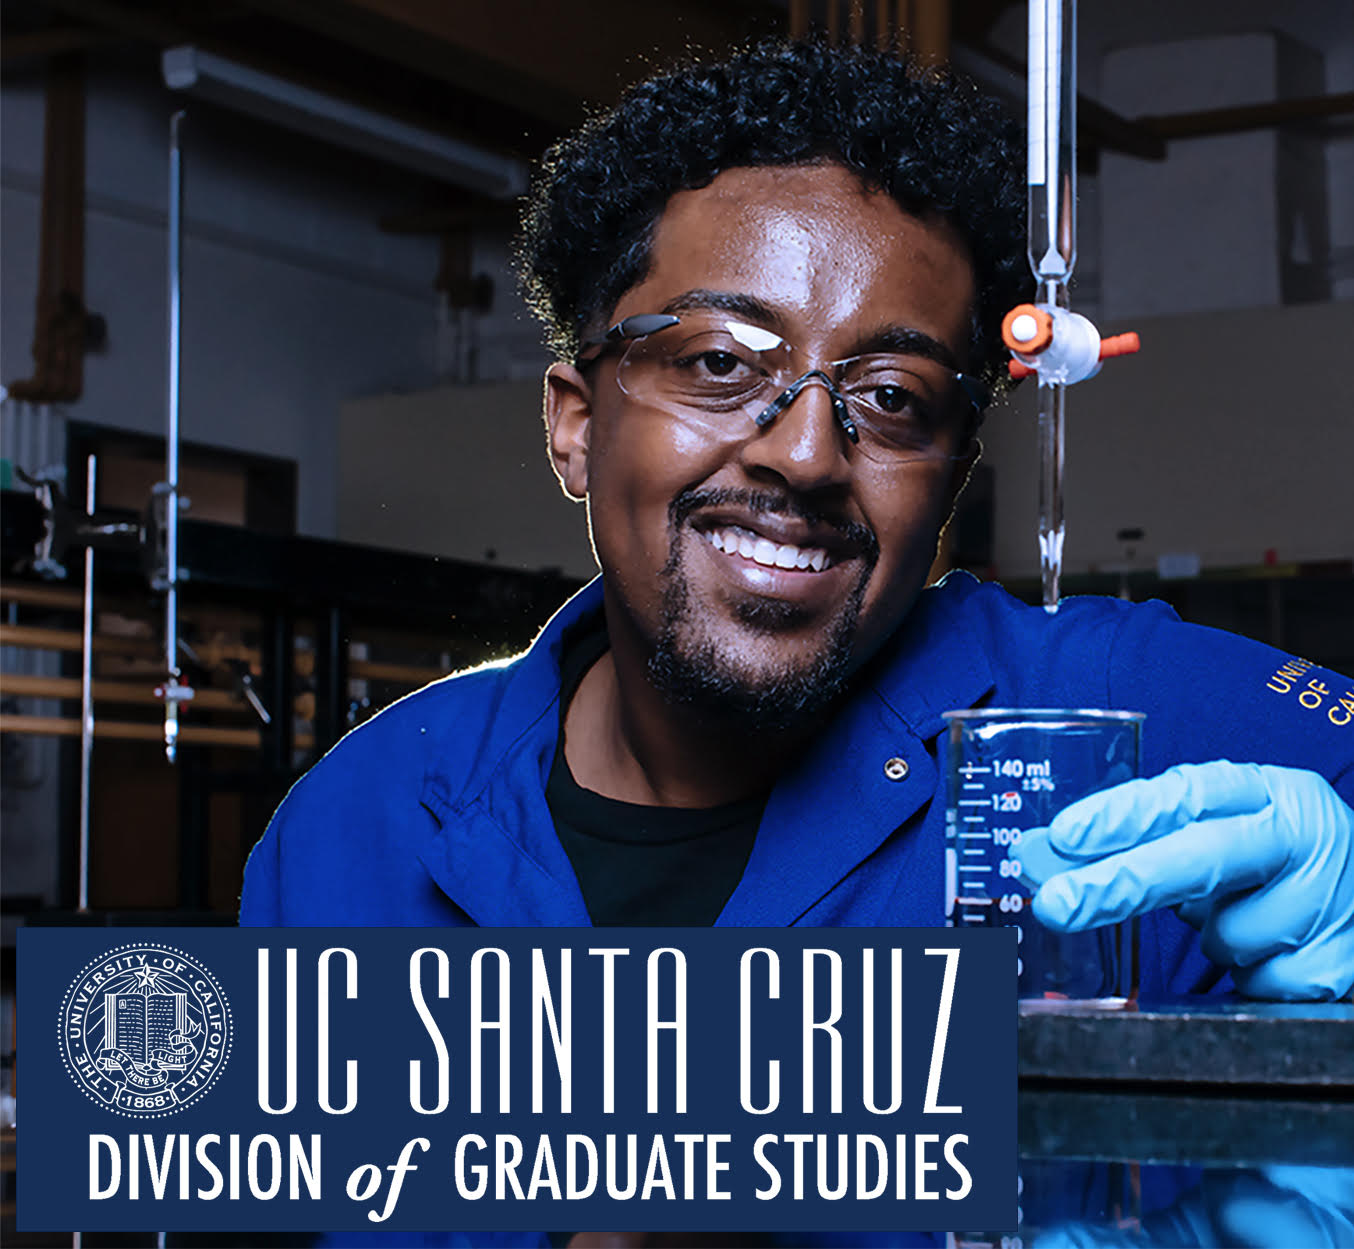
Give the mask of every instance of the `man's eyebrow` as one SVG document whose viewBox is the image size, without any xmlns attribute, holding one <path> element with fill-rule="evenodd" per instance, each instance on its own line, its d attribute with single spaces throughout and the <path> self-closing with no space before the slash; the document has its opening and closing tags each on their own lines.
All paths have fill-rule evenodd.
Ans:
<svg viewBox="0 0 1354 1249">
<path fill-rule="evenodd" d="M 868 333 L 858 339 L 851 353 L 851 357 L 880 353 L 892 353 L 917 356 L 933 360 L 956 372 L 962 372 L 959 362 L 951 349 L 943 342 L 920 330 L 893 325 Z"/>
<path fill-rule="evenodd" d="M 672 298 L 660 311 L 671 314 L 697 310 L 715 310 L 728 312 L 757 323 L 777 327 L 781 325 L 781 318 L 770 305 L 752 295 L 736 292 L 701 289 L 693 289 Z"/>
</svg>

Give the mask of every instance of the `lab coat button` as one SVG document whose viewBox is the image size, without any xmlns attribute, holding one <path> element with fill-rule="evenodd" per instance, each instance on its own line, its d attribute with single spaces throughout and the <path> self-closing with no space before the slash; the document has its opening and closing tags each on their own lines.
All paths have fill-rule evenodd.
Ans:
<svg viewBox="0 0 1354 1249">
<path fill-rule="evenodd" d="M 887 778 L 893 781 L 902 781 L 908 776 L 910 769 L 909 764 L 903 759 L 896 756 L 887 760 L 884 766 L 884 772 Z"/>
</svg>

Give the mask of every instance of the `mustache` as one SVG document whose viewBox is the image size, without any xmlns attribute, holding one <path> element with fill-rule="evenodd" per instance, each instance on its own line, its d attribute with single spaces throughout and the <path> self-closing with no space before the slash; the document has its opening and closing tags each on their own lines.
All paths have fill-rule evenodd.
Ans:
<svg viewBox="0 0 1354 1249">
<path fill-rule="evenodd" d="M 834 515 L 812 506 L 801 498 L 787 491 L 717 488 L 713 489 L 684 489 L 669 504 L 669 522 L 674 535 L 692 514 L 704 508 L 727 506 L 737 506 L 755 514 L 791 517 L 815 526 L 831 528 L 860 551 L 868 566 L 872 567 L 877 560 L 879 549 L 878 539 L 871 527 L 839 515 Z"/>
</svg>

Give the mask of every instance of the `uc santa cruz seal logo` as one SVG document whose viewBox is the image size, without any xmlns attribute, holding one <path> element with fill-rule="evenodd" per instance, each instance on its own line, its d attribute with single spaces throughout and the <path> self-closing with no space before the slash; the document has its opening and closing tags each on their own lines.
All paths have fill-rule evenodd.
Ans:
<svg viewBox="0 0 1354 1249">
<path fill-rule="evenodd" d="M 86 1095 L 112 1111 L 134 1117 L 159 1117 L 173 1113 L 208 1092 L 230 1056 L 231 1019 L 228 1001 L 212 973 L 184 952 L 159 943 L 118 946 L 85 965 L 70 986 L 62 1002 L 59 1024 L 62 1059 L 69 1073 Z"/>
</svg>

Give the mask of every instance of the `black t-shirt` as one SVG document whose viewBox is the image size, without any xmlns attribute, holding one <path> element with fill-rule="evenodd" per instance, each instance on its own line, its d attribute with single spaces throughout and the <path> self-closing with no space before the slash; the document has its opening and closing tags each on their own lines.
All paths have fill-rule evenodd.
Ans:
<svg viewBox="0 0 1354 1249">
<path fill-rule="evenodd" d="M 713 924 L 741 877 L 750 854 L 768 794 L 709 808 L 690 809 L 647 806 L 612 799 L 581 787 L 572 776 L 564 754 L 564 720 L 569 702 L 586 672 L 609 647 L 605 627 L 597 626 L 565 637 L 561 669 L 560 735 L 545 793 L 557 833 L 575 871 L 591 919 L 596 926 L 708 926 Z"/>
</svg>

